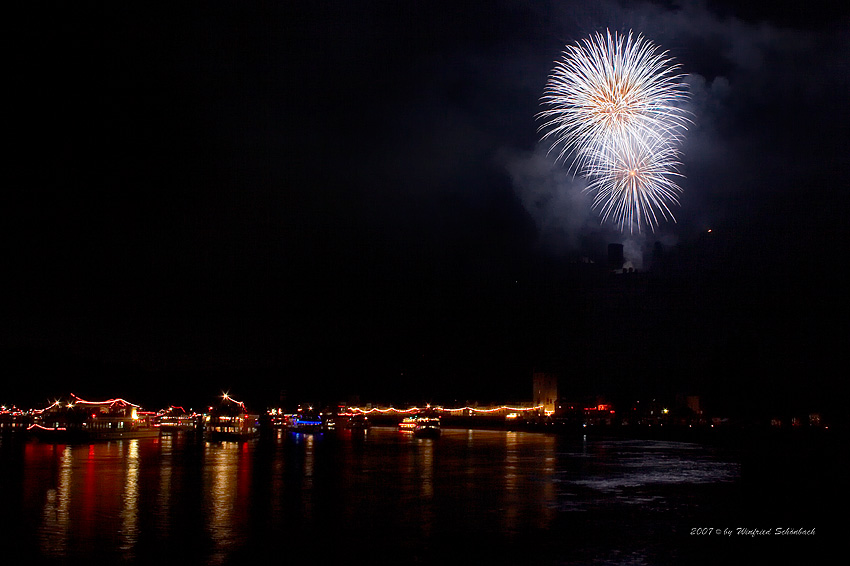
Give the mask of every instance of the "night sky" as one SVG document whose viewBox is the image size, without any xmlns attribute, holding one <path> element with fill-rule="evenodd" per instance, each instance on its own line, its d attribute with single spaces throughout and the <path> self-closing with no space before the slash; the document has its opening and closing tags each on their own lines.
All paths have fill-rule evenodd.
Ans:
<svg viewBox="0 0 850 566">
<path fill-rule="evenodd" d="M 126 396 L 146 404 L 202 405 L 225 389 L 258 405 L 274 403 L 283 388 L 289 396 L 374 401 L 530 400 L 532 368 L 560 371 L 564 394 L 644 395 L 701 393 L 717 411 L 831 410 L 844 377 L 847 328 L 850 18 L 844 9 L 785 1 L 739 8 L 736 2 L 504 2 L 216 2 L 106 7 L 100 12 L 46 9 L 11 19 L 6 48 L 7 138 L 2 261 L 1 402 L 36 405 L 69 392 L 94 398 Z M 639 32 L 675 57 L 690 86 L 693 124 L 682 147 L 681 207 L 653 233 L 626 235 L 600 222 L 580 179 L 570 177 L 539 143 L 537 111 L 547 77 L 564 46 L 606 29 Z M 588 265 L 604 266 L 608 243 L 621 243 L 642 279 L 612 281 Z"/>
</svg>

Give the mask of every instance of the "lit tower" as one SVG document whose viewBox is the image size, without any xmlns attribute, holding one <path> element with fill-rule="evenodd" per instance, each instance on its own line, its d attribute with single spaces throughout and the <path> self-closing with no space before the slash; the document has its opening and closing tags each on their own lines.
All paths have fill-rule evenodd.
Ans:
<svg viewBox="0 0 850 566">
<path fill-rule="evenodd" d="M 532 398 L 534 406 L 543 406 L 544 411 L 549 412 L 554 412 L 556 402 L 558 397 L 557 388 L 558 381 L 557 374 L 544 372 L 533 371 L 533 396 Z"/>
</svg>

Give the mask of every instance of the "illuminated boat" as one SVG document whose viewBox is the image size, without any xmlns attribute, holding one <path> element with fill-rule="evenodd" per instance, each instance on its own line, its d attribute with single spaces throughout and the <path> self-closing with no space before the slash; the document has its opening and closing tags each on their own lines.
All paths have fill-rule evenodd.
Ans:
<svg viewBox="0 0 850 566">
<path fill-rule="evenodd" d="M 270 409 L 266 414 L 266 421 L 271 429 L 280 429 L 287 428 L 290 426 L 292 415 L 285 413 L 283 409 L 276 408 L 274 409 Z"/>
<path fill-rule="evenodd" d="M 407 417 L 400 422 L 398 426 L 399 430 L 403 432 L 409 432 L 418 437 L 426 437 L 430 438 L 439 437 L 441 433 L 441 425 L 439 417 L 431 416 L 418 415 L 416 416 Z"/>
<path fill-rule="evenodd" d="M 325 426 L 323 422 L 320 418 L 315 418 L 305 415 L 297 415 L 290 421 L 290 430 L 294 432 L 307 433 L 321 432 L 324 430 Z"/>
<path fill-rule="evenodd" d="M 288 430 L 300 433 L 314 433 L 321 432 L 335 428 L 336 421 L 328 415 L 321 413 L 317 414 L 311 405 L 306 410 L 300 405 L 294 414 L 290 416 L 288 423 Z"/>
<path fill-rule="evenodd" d="M 246 440 L 252 438 L 258 434 L 257 422 L 258 416 L 248 414 L 244 404 L 224 394 L 220 403 L 216 406 L 209 407 L 209 411 L 205 418 L 205 435 L 211 440 L 217 441 L 226 440 Z"/>
<path fill-rule="evenodd" d="M 413 432 L 414 436 L 420 437 L 433 438 L 439 437 L 441 434 L 441 423 L 439 417 L 430 417 L 422 416 L 417 419 L 415 428 Z"/>
<path fill-rule="evenodd" d="M 8 408 L 4 406 L 0 408 L 0 434 L 26 432 L 28 427 L 33 423 L 33 417 L 31 412 L 24 411 L 15 407 Z"/>
<path fill-rule="evenodd" d="M 404 432 L 412 432 L 416 429 L 418 417 L 414 416 L 404 418 L 399 424 L 398 427 L 399 431 Z"/>
<path fill-rule="evenodd" d="M 345 424 L 345 429 L 358 430 L 366 430 L 370 428 L 371 424 L 367 416 L 360 414 L 353 414 Z"/>
<path fill-rule="evenodd" d="M 324 430 L 328 431 L 341 430 L 364 430 L 370 427 L 370 423 L 367 416 L 363 414 L 349 410 L 345 405 L 339 405 L 336 411 L 326 411 L 321 415 L 324 422 Z"/>
<path fill-rule="evenodd" d="M 171 406 L 167 409 L 162 410 L 157 413 L 157 418 L 161 432 L 165 433 L 186 432 L 198 430 L 198 415 L 187 413 L 183 407 L 175 406 Z"/>
<path fill-rule="evenodd" d="M 65 401 L 57 401 L 44 409 L 35 411 L 34 422 L 28 427 L 28 431 L 39 439 L 54 442 L 79 442 L 156 437 L 160 435 L 160 428 L 156 425 L 154 413 L 141 411 L 139 406 L 119 398 L 96 402 L 86 401 L 71 393 L 70 399 Z"/>
</svg>

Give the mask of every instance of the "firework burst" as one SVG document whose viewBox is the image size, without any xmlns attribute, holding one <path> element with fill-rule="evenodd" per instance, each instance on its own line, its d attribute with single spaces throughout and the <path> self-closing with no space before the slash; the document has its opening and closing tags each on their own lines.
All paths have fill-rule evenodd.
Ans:
<svg viewBox="0 0 850 566">
<path fill-rule="evenodd" d="M 605 156 L 594 160 L 597 164 L 585 190 L 594 193 L 593 208 L 598 210 L 603 222 L 610 218 L 624 232 L 627 225 L 631 233 L 636 228 L 639 233 L 645 224 L 653 231 L 661 219 L 676 221 L 670 207 L 678 204 L 678 196 L 681 191 L 674 179 L 679 176 L 678 150 L 658 136 L 650 136 L 646 139 L 628 138 L 618 141 L 614 146 L 603 150 Z"/>
<path fill-rule="evenodd" d="M 548 108 L 537 115 L 542 121 L 543 141 L 549 141 L 560 162 L 571 161 L 570 169 L 589 179 L 588 190 L 595 191 L 594 207 L 600 210 L 603 220 L 613 218 L 624 231 L 626 223 L 639 229 L 644 223 L 654 231 L 659 216 L 675 220 L 669 206 L 678 203 L 679 188 L 670 178 L 676 176 L 678 145 L 689 122 L 681 105 L 687 98 L 687 89 L 676 72 L 678 68 L 666 54 L 644 38 L 607 33 L 597 34 L 575 45 L 567 46 L 548 81 L 541 102 Z"/>
</svg>

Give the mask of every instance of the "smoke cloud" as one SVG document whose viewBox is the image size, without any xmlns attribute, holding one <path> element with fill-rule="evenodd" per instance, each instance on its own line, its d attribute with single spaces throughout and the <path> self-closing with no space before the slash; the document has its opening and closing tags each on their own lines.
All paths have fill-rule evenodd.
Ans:
<svg viewBox="0 0 850 566">
<path fill-rule="evenodd" d="M 591 209 L 591 197 L 583 191 L 586 182 L 580 177 L 571 175 L 539 146 L 534 152 L 513 152 L 504 154 L 505 166 L 510 176 L 516 193 L 526 210 L 534 220 L 539 230 L 539 244 L 557 253 L 573 251 L 579 248 L 581 236 L 590 228 L 589 222 L 595 227 L 597 223 L 595 214 Z"/>
</svg>

